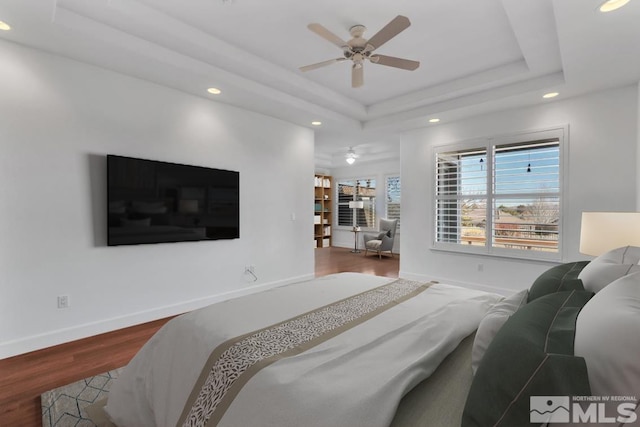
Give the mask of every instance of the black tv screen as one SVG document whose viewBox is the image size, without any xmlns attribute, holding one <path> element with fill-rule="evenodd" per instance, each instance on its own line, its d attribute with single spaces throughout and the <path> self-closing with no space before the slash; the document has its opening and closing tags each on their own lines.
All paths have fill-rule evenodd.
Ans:
<svg viewBox="0 0 640 427">
<path fill-rule="evenodd" d="M 107 165 L 108 231 L 107 242 L 109 246 L 172 242 L 230 239 L 239 238 L 239 172 L 112 155 L 107 155 Z"/>
</svg>

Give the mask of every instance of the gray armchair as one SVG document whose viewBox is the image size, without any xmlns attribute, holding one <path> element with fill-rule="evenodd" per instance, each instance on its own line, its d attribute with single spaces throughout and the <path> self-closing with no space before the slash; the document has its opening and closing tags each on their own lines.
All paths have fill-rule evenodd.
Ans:
<svg viewBox="0 0 640 427">
<path fill-rule="evenodd" d="M 384 252 L 389 251 L 393 258 L 393 247 L 398 221 L 397 219 L 393 220 L 385 219 L 381 218 L 379 224 L 379 232 L 373 233 L 363 233 L 363 238 L 365 249 L 365 257 L 370 250 L 376 252 L 381 259 L 381 253 Z"/>
</svg>

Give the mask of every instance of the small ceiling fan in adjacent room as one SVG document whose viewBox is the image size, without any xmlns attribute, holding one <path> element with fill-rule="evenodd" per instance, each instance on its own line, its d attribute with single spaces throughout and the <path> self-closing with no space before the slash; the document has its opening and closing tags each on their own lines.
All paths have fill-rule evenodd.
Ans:
<svg viewBox="0 0 640 427">
<path fill-rule="evenodd" d="M 369 39 L 362 38 L 367 27 L 360 25 L 356 25 L 350 28 L 352 39 L 347 42 L 328 30 L 320 24 L 314 23 L 307 25 L 310 30 L 337 46 L 343 50 L 343 57 L 333 59 L 301 67 L 300 70 L 304 72 L 312 70 L 332 64 L 348 60 L 352 60 L 352 87 L 356 88 L 362 86 L 364 81 L 363 70 L 364 61 L 368 59 L 371 63 L 409 70 L 415 70 L 421 64 L 417 61 L 373 53 L 377 49 L 411 25 L 407 17 L 399 15 Z"/>
</svg>

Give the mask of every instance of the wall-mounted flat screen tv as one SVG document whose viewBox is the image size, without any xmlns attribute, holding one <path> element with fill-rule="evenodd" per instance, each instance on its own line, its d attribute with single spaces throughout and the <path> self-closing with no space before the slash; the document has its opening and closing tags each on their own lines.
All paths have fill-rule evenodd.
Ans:
<svg viewBox="0 0 640 427">
<path fill-rule="evenodd" d="M 172 242 L 230 239 L 239 238 L 239 172 L 112 155 L 107 155 L 107 175 L 108 237 L 108 246 Z"/>
</svg>

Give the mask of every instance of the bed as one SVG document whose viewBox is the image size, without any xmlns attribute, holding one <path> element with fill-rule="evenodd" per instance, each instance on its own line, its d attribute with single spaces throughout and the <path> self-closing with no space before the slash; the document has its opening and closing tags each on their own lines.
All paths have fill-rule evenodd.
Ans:
<svg viewBox="0 0 640 427">
<path fill-rule="evenodd" d="M 487 311 L 503 297 L 494 294 L 438 283 L 424 283 L 353 273 L 343 273 L 281 287 L 223 302 L 179 316 L 166 324 L 134 357 L 112 388 L 105 410 L 118 427 L 173 426 L 321 426 L 365 427 L 407 425 L 424 416 L 424 407 L 431 405 L 437 410 L 450 392 L 464 402 L 470 381 L 469 355 L 473 334 Z M 423 395 L 432 387 L 457 387 L 458 392 L 441 389 L 426 400 Z M 436 371 L 444 359 L 445 374 Z M 459 410 L 457 421 L 462 411 L 461 404 L 455 403 Z M 450 410 L 436 416 L 450 416 Z M 433 374 L 432 382 L 422 382 Z"/>
</svg>

